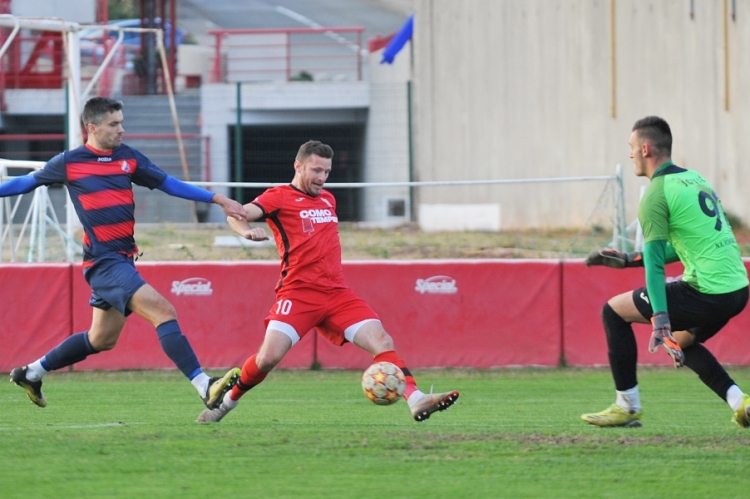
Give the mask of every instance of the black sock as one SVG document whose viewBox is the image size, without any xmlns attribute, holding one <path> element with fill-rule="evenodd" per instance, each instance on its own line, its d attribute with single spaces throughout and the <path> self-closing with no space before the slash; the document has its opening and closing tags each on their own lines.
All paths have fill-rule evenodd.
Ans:
<svg viewBox="0 0 750 499">
<path fill-rule="evenodd" d="M 614 311 L 608 303 L 602 308 L 602 319 L 607 339 L 609 360 L 616 390 L 623 391 L 635 387 L 637 383 L 636 369 L 637 361 L 637 346 L 634 333 L 631 324 L 627 322 Z"/>
<path fill-rule="evenodd" d="M 198 359 L 187 339 L 182 333 L 176 320 L 172 320 L 161 324 L 156 328 L 159 340 L 163 350 L 167 355 L 188 379 L 192 379 L 202 372 Z"/>
<path fill-rule="evenodd" d="M 74 364 L 83 360 L 88 356 L 99 352 L 90 343 L 88 337 L 88 331 L 74 334 L 66 339 L 47 353 L 42 360 L 42 366 L 48 371 L 60 369 Z"/>
<path fill-rule="evenodd" d="M 685 357 L 685 365 L 695 372 L 699 377 L 703 383 L 716 393 L 721 398 L 726 401 L 726 395 L 729 388 L 735 383 L 710 351 L 701 344 L 695 344 L 688 347 L 683 350 Z"/>
</svg>

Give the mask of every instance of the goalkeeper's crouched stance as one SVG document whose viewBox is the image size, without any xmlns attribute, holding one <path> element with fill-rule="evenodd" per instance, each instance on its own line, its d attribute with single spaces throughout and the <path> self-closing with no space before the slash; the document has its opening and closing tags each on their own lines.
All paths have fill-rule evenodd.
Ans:
<svg viewBox="0 0 750 499">
<path fill-rule="evenodd" d="M 642 427 L 642 411 L 636 373 L 637 361 L 637 347 L 632 322 L 645 323 L 652 322 L 652 332 L 648 348 L 651 353 L 657 352 L 660 345 L 671 358 L 675 367 L 687 366 L 697 373 L 702 381 L 735 410 L 732 420 L 741 427 L 750 427 L 750 397 L 742 392 L 715 358 L 702 344 L 720 330 L 733 315 L 740 312 L 747 300 L 748 293 L 746 287 L 727 296 L 714 297 L 697 292 L 684 280 L 665 283 L 665 292 L 670 312 L 653 313 L 647 286 L 613 297 L 602 307 L 602 320 L 607 340 L 609 361 L 616 388 L 616 398 L 614 403 L 604 411 L 582 415 L 582 420 L 590 424 L 602 427 Z M 619 252 L 609 248 L 591 251 L 584 263 L 588 266 L 604 266 L 617 269 L 637 267 L 644 267 L 643 252 Z M 691 326 L 690 318 L 697 309 L 705 319 L 699 326 Z M 721 314 L 718 321 L 713 321 L 711 309 L 716 306 L 716 314 Z"/>
<path fill-rule="evenodd" d="M 610 248 L 593 251 L 585 260 L 586 266 L 604 266 L 617 269 L 644 267 L 646 286 L 614 296 L 602 307 L 602 320 L 608 346 L 608 356 L 616 390 L 615 402 L 602 412 L 581 415 L 586 423 L 602 427 L 636 427 L 642 425 L 642 410 L 637 379 L 637 346 L 632 323 L 651 323 L 652 331 L 648 348 L 654 354 L 661 346 L 677 367 L 686 366 L 697 374 L 701 381 L 729 405 L 733 412 L 732 421 L 741 428 L 750 427 L 750 397 L 741 390 L 704 344 L 724 327 L 730 319 L 742 311 L 748 300 L 748 278 L 736 241 L 715 192 L 699 173 L 676 166 L 670 159 L 672 137 L 668 124 L 659 117 L 648 117 L 637 121 L 629 138 L 636 175 L 650 178 L 650 184 L 639 205 L 638 218 L 643 230 L 644 244 L 643 252 L 620 252 Z M 678 261 L 684 265 L 684 271 L 681 280 L 666 282 L 665 265 Z"/>
</svg>

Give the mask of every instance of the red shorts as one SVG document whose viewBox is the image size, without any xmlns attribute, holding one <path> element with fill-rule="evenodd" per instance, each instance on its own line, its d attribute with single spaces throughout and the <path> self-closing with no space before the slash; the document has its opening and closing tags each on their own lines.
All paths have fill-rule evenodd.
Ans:
<svg viewBox="0 0 750 499">
<path fill-rule="evenodd" d="M 271 329 L 279 330 L 291 337 L 293 345 L 309 331 L 314 328 L 333 344 L 342 345 L 350 339 L 355 331 L 346 331 L 350 327 L 369 320 L 379 320 L 378 316 L 367 303 L 347 288 L 331 290 L 317 290 L 306 288 L 288 290 L 281 289 L 277 294 L 276 300 L 265 320 L 266 330 L 272 321 Z"/>
</svg>

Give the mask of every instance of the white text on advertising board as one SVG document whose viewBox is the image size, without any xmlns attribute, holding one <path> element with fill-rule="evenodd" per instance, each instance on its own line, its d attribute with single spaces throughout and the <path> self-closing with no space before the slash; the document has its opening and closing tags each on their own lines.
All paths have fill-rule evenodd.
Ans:
<svg viewBox="0 0 750 499">
<path fill-rule="evenodd" d="M 428 293 L 429 294 L 454 294 L 458 292 L 455 278 L 447 276 L 433 276 L 426 279 L 417 279 L 415 290 L 422 294 Z"/>
<path fill-rule="evenodd" d="M 173 281 L 171 292 L 178 296 L 182 295 L 189 296 L 208 296 L 212 294 L 212 282 L 206 279 L 197 277 L 195 278 L 189 278 L 182 281 Z"/>
</svg>

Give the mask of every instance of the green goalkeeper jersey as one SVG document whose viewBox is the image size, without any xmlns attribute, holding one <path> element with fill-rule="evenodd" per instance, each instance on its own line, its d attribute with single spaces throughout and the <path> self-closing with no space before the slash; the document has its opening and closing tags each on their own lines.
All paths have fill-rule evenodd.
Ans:
<svg viewBox="0 0 750 499">
<path fill-rule="evenodd" d="M 697 172 L 684 169 L 669 162 L 657 168 L 639 206 L 639 219 L 644 235 L 644 263 L 646 270 L 646 284 L 654 313 L 667 311 L 664 264 L 669 262 L 672 249 L 684 266 L 683 280 L 702 293 L 711 294 L 722 294 L 738 290 L 748 285 L 748 277 L 736 240 L 716 194 L 710 184 Z"/>
</svg>

